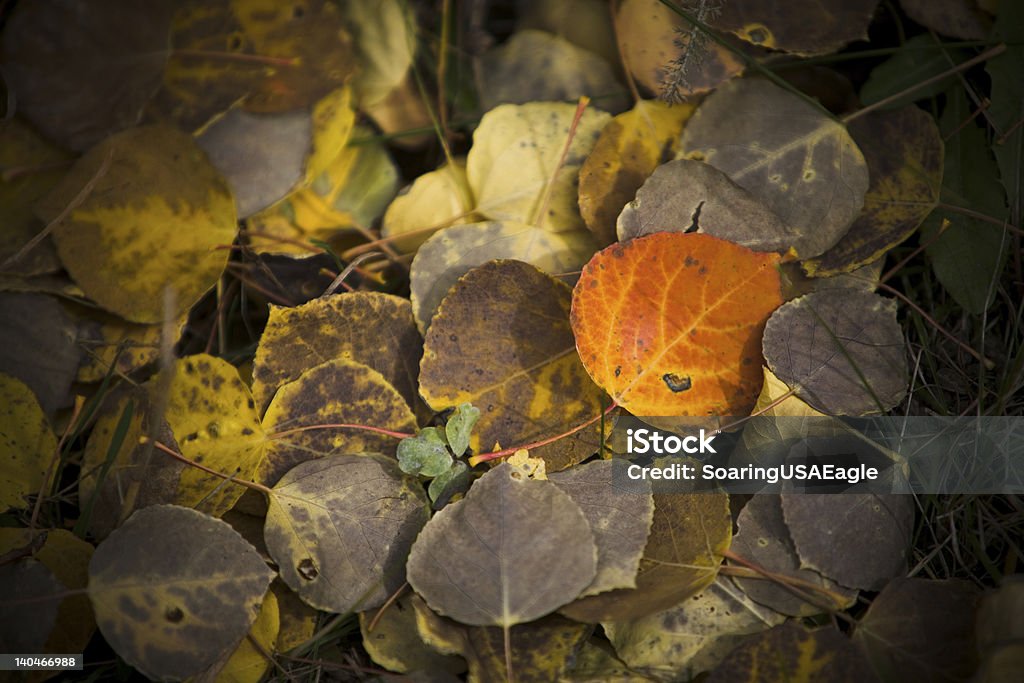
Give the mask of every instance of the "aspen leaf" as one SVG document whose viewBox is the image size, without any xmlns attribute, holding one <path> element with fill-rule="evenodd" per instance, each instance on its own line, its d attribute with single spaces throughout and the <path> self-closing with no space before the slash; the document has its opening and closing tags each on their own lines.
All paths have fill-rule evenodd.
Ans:
<svg viewBox="0 0 1024 683">
<path fill-rule="evenodd" d="M 581 166 L 578 201 L 580 212 L 587 226 L 601 246 L 616 241 L 615 224 L 622 207 L 632 199 L 637 190 L 667 156 L 674 156 L 683 125 L 693 111 L 693 106 L 684 104 L 671 106 L 657 100 L 641 100 L 629 111 L 618 115 L 604 127 L 593 149 Z"/>
<path fill-rule="evenodd" d="M 900 46 L 890 58 L 873 69 L 860 91 L 860 99 L 864 105 L 874 104 L 883 100 L 903 93 L 913 86 L 920 86 L 891 101 L 887 108 L 901 108 L 915 101 L 936 96 L 948 89 L 958 79 L 954 73 L 941 79 L 940 75 L 948 71 L 953 64 L 960 64 L 970 58 L 970 53 L 941 45 L 937 37 L 929 34 L 922 34 L 910 38 Z"/>
<path fill-rule="evenodd" d="M 276 204 L 250 217 L 247 223 L 257 251 L 276 254 L 309 254 L 309 248 L 300 244 L 312 240 L 330 241 L 346 228 L 354 226 L 369 227 L 382 213 L 397 192 L 399 173 L 383 144 L 364 139 L 373 132 L 358 124 L 350 137 L 363 139 L 361 143 L 344 146 L 321 172 L 312 177 L 309 185 L 294 192 Z"/>
<path fill-rule="evenodd" d="M 461 657 L 445 654 L 424 642 L 417 627 L 417 611 L 413 606 L 414 602 L 423 602 L 416 596 L 403 595 L 387 608 L 377 620 L 371 632 L 369 626 L 376 616 L 376 610 L 359 613 L 359 623 L 363 645 L 374 662 L 392 671 L 403 673 L 444 671 L 453 674 L 462 673 L 466 668 L 465 661 Z"/>
<path fill-rule="evenodd" d="M 378 0 L 371 3 L 358 2 L 342 3 L 339 7 L 345 24 L 352 34 L 354 47 L 358 60 L 359 68 L 353 79 L 353 85 L 357 93 L 360 106 L 364 109 L 378 104 L 405 80 L 415 53 L 417 40 L 415 18 L 412 6 L 398 0 Z"/>
<path fill-rule="evenodd" d="M 272 663 L 267 654 L 273 654 L 280 626 L 280 620 L 277 600 L 273 591 L 268 591 L 264 597 L 258 614 L 249 631 L 216 673 L 215 682 L 220 683 L 258 683 Z"/>
<path fill-rule="evenodd" d="M 534 102 L 521 105 L 501 105 L 485 113 L 473 136 L 473 144 L 467 156 L 467 178 L 477 203 L 476 212 L 490 219 L 529 224 L 555 232 L 578 230 L 585 227 L 577 206 L 577 189 L 580 166 L 593 147 L 603 127 L 610 119 L 610 115 L 592 108 L 585 110 L 577 126 L 564 162 L 560 163 L 577 107 L 567 103 Z"/>
<path fill-rule="evenodd" d="M 800 494 L 782 494 L 781 500 L 783 515 L 802 567 L 810 568 L 847 587 L 879 591 L 889 580 L 905 573 L 913 533 L 914 499 L 906 495 L 852 494 Z"/>
<path fill-rule="evenodd" d="M 79 318 L 77 344 L 82 348 L 82 360 L 77 373 L 76 382 L 100 382 L 112 369 L 119 373 L 128 374 L 158 360 L 163 326 L 159 324 L 141 324 L 129 322 L 115 316 L 93 310 Z M 184 329 L 187 319 L 182 317 L 176 327 L 179 332 Z M 169 341 L 172 345 L 177 342 L 176 338 Z"/>
<path fill-rule="evenodd" d="M 354 124 L 350 89 L 342 88 L 329 94 L 313 105 L 297 110 L 273 114 L 254 114 L 241 107 L 233 107 L 202 130 L 196 137 L 197 144 L 205 151 L 211 162 L 225 178 L 234 198 L 238 217 L 244 219 L 270 206 L 293 191 L 307 186 L 327 168 L 343 151 Z"/>
<path fill-rule="evenodd" d="M 793 245 L 801 258 L 810 258 L 820 255 L 840 239 L 861 210 L 868 187 L 868 171 L 863 156 L 844 126 L 801 98 L 766 80 L 751 78 L 728 82 L 706 98 L 683 129 L 679 157 L 703 160 L 728 175 L 732 181 L 761 200 L 784 222 L 801 236 Z"/>
<path fill-rule="evenodd" d="M 614 487 L 611 460 L 600 460 L 550 474 L 549 479 L 572 498 L 580 507 L 588 521 L 598 549 L 597 575 L 582 595 L 592 595 L 619 588 L 636 588 L 636 577 L 654 517 L 654 502 L 649 490 L 644 494 L 636 492 L 643 487 L 618 490 Z"/>
<path fill-rule="evenodd" d="M 393 459 L 375 455 L 339 455 L 305 462 L 288 471 L 275 486 L 269 498 L 265 537 L 268 550 L 279 566 L 281 579 L 309 605 L 326 611 L 344 613 L 355 610 L 366 610 L 381 604 L 405 581 L 404 568 L 410 546 L 429 516 L 428 501 L 418 481 L 402 474 Z"/>
<path fill-rule="evenodd" d="M 618 589 L 583 598 L 563 608 L 561 612 L 571 618 L 586 622 L 632 620 L 663 610 L 666 605 L 676 604 L 707 587 L 715 580 L 724 553 L 730 545 L 732 526 L 728 498 L 724 493 L 709 492 L 696 494 L 675 493 L 654 495 L 654 518 L 636 577 L 636 588 Z"/>
<path fill-rule="evenodd" d="M 743 62 L 727 48 L 709 40 L 700 52 L 700 59 L 689 62 L 685 71 L 686 83 L 672 83 L 666 72 L 675 61 L 683 57 L 692 27 L 684 18 L 657 0 L 624 0 L 619 6 L 614 16 L 616 33 L 624 62 L 636 81 L 652 93 L 660 93 L 675 100 L 709 91 L 741 72 L 744 67 Z"/>
<path fill-rule="evenodd" d="M 562 37 L 578 46 L 601 56 L 610 64 L 616 67 L 620 61 L 611 14 L 607 5 L 603 0 L 567 0 L 557 3 L 552 3 L 541 0 L 528 0 L 519 7 L 517 29 L 529 28 L 542 30 Z"/>
<path fill-rule="evenodd" d="M 414 598 L 413 603 L 418 631 L 423 640 L 439 651 L 459 655 L 469 664 L 468 680 L 477 683 L 505 680 L 532 682 L 563 680 L 560 676 L 574 660 L 577 650 L 593 629 L 591 625 L 578 623 L 555 614 L 527 623 L 514 625 L 508 629 L 508 658 L 506 658 L 506 643 L 504 630 L 496 627 L 468 626 L 437 615 L 420 598 Z M 512 661 L 512 672 L 507 671 L 506 663 Z"/>
<path fill-rule="evenodd" d="M 553 233 L 536 227 L 510 221 L 490 221 L 449 227 L 438 232 L 421 246 L 413 261 L 410 274 L 411 301 L 417 325 L 422 332 L 426 331 L 442 300 L 457 281 L 472 269 L 494 259 L 513 259 L 526 262 L 547 273 L 554 274 L 577 271 L 596 250 L 588 232 Z"/>
<path fill-rule="evenodd" d="M 236 104 L 251 113 L 277 113 L 308 107 L 328 93 L 344 86 L 355 69 L 350 35 L 344 29 L 337 6 L 324 0 L 307 0 L 300 4 L 268 3 L 258 0 L 216 0 L 212 2 L 191 0 L 177 4 L 171 30 L 172 53 L 164 73 L 163 86 L 148 108 L 156 117 L 169 117 L 186 130 L 197 131 Z"/>
<path fill-rule="evenodd" d="M 983 40 L 989 37 L 992 24 L 991 18 L 980 9 L 976 0 L 900 0 L 900 6 L 912 20 L 940 34 L 966 40 Z"/>
<path fill-rule="evenodd" d="M 0 122 L 0 169 L 32 169 L 32 171 L 7 178 L 7 171 L 0 175 L 0 213 L 3 217 L 3 228 L 0 232 L 0 266 L 2 272 L 29 276 L 55 272 L 61 268 L 52 239 L 45 239 L 15 261 L 8 261 L 21 251 L 44 227 L 35 217 L 32 208 L 36 201 L 47 194 L 63 175 L 62 169 L 53 167 L 68 159 L 67 155 L 38 136 L 33 130 L 16 118 L 9 118 Z"/>
<path fill-rule="evenodd" d="M 796 390 L 796 394 L 815 408 L 832 415 L 860 415 L 881 413 L 900 403 L 907 392 L 908 372 L 903 334 L 896 318 L 895 301 L 868 292 L 847 289 L 815 292 L 786 303 L 773 314 L 765 329 L 763 345 L 767 365 L 778 378 Z"/>
<path fill-rule="evenodd" d="M 483 109 L 488 110 L 505 103 L 522 104 L 533 102 L 552 102 L 575 101 L 582 96 L 591 97 L 600 109 L 615 113 L 628 108 L 627 93 L 604 58 L 565 39 L 547 32 L 533 29 L 520 29 L 504 43 L 488 51 L 482 58 L 482 85 L 480 96 Z"/>
<path fill-rule="evenodd" d="M 108 643 L 122 658 L 149 678 L 182 679 L 205 670 L 236 648 L 256 618 L 264 595 L 273 575 L 252 547 L 225 523 L 191 509 L 160 504 L 139 511 L 97 547 L 89 564 L 89 594 L 99 627 Z"/>
<path fill-rule="evenodd" d="M 308 641 L 314 635 L 319 619 L 319 612 L 302 601 L 295 592 L 290 589 L 281 580 L 277 579 L 271 584 L 271 590 L 275 595 L 277 599 L 280 625 L 274 650 L 278 652 L 287 652 Z"/>
<path fill-rule="evenodd" d="M 314 366 L 336 359 L 347 359 L 361 363 L 380 373 L 413 408 L 418 402 L 417 385 L 418 366 L 422 352 L 422 341 L 415 327 L 409 302 L 396 296 L 371 292 L 353 292 L 320 298 L 296 307 L 271 306 L 267 324 L 256 351 L 253 369 L 253 394 L 261 410 L 265 410 L 277 390 Z M 365 424 L 378 424 L 372 419 Z"/>
<path fill-rule="evenodd" d="M 48 138 L 77 151 L 83 151 L 112 134 L 138 124 L 146 104 L 158 89 L 170 51 L 169 38 L 173 3 L 166 0 L 138 3 L 133 0 L 113 0 L 101 3 L 80 2 L 33 2 L 17 7 L 11 13 L 4 28 L 0 62 L 4 62 L 4 81 L 17 102 L 17 110 Z"/>
<path fill-rule="evenodd" d="M 597 551 L 590 528 L 579 506 L 553 483 L 525 477 L 507 464 L 500 464 L 477 480 L 464 498 L 445 507 L 428 522 L 414 544 L 408 560 L 408 581 L 433 610 L 468 625 L 509 627 L 538 619 L 575 598 L 595 577 Z M 503 510 L 501 515 L 492 514 L 495 509 Z"/>
<path fill-rule="evenodd" d="M 878 0 L 792 0 L 783 6 L 776 5 L 772 0 L 735 0 L 721 7 L 709 23 L 717 29 L 731 32 L 754 45 L 804 55 L 818 55 L 833 52 L 856 40 L 864 40 Z"/>
<path fill-rule="evenodd" d="M 472 210 L 474 202 L 466 177 L 465 164 L 456 161 L 454 165 L 448 164 L 420 176 L 408 187 L 402 190 L 388 207 L 383 217 L 381 232 L 383 236 L 392 239 L 395 247 L 405 252 L 414 252 L 427 240 L 434 230 L 476 221 Z M 407 233 L 416 233 L 403 237 Z"/>
<path fill-rule="evenodd" d="M 831 683 L 873 683 L 877 680 L 863 656 L 838 630 L 830 627 L 808 630 L 794 622 L 787 622 L 749 639 L 734 650 L 706 679 L 708 683 L 813 683 L 827 680 Z"/>
<path fill-rule="evenodd" d="M 803 263 L 804 268 L 811 276 L 826 276 L 851 271 L 878 259 L 913 233 L 938 202 L 942 179 L 943 147 L 939 131 L 932 118 L 918 107 L 910 106 L 899 110 L 874 112 L 850 122 L 849 131 L 865 156 L 870 178 L 870 183 L 861 213 L 840 240 L 820 257 Z"/>
<path fill-rule="evenodd" d="M 660 680 L 675 680 L 682 674 L 692 676 L 717 666 L 746 636 L 766 630 L 784 621 L 784 616 L 753 601 L 728 578 L 720 576 L 702 591 L 666 610 L 631 621 L 606 622 L 602 625 L 617 654 L 634 669 L 650 674 Z"/>
<path fill-rule="evenodd" d="M 697 234 L 657 233 L 605 248 L 586 265 L 573 293 L 572 326 L 581 360 L 593 379 L 619 404 L 637 416 L 732 416 L 748 414 L 761 388 L 759 344 L 765 319 L 781 302 L 777 254 L 762 254 L 714 237 Z"/>
<path fill-rule="evenodd" d="M 679 159 L 660 165 L 636 192 L 636 198 L 625 205 L 617 219 L 617 234 L 620 241 L 662 231 L 679 232 L 694 231 L 727 240 L 756 251 L 785 251 L 798 239 L 793 230 L 779 219 L 762 201 L 734 183 L 723 173 L 709 164 L 695 160 Z"/>
<path fill-rule="evenodd" d="M 381 428 L 408 432 L 415 429 L 415 417 L 404 400 L 380 373 L 365 365 L 342 357 L 313 367 L 279 389 L 264 418 L 263 426 L 271 438 L 265 460 L 260 469 L 258 478 L 264 483 L 273 484 L 288 470 L 306 460 L 341 454 L 377 452 L 393 455 L 399 443 L 392 437 L 363 430 L 332 428 L 301 429 L 310 426 L 340 424 L 373 425 Z"/>
<path fill-rule="evenodd" d="M 58 457 L 56 438 L 32 391 L 23 382 L 0 372 L 0 473 L 0 510 L 27 507 L 26 496 L 48 493 L 49 485 L 47 478 L 51 462 Z"/>
<path fill-rule="evenodd" d="M 60 582 L 45 564 L 30 558 L 3 563 L 0 567 L 0 604 L 4 604 L 4 618 L 0 623 L 0 648 L 10 652 L 43 652 L 56 620 L 60 603 L 60 594 L 67 591 L 67 587 Z"/>
<path fill-rule="evenodd" d="M 249 481 L 253 480 L 264 458 L 267 441 L 249 389 L 241 380 L 236 369 L 224 360 L 203 353 L 178 360 L 175 364 L 173 377 L 170 381 L 165 416 L 184 457 L 226 475 Z M 232 507 L 246 490 L 237 484 L 227 484 L 220 478 L 193 467 L 186 467 L 181 473 L 174 499 L 175 503 L 194 508 L 218 517 Z M 167 457 L 156 453 L 157 458 Z"/>
<path fill-rule="evenodd" d="M 62 263 L 85 293 L 102 307 L 134 322 L 153 323 L 163 321 L 163 290 L 168 286 L 176 292 L 177 309 L 169 313 L 178 317 L 215 283 L 226 264 L 228 253 L 215 247 L 232 243 L 236 233 L 235 210 L 229 189 L 190 135 L 164 126 L 144 126 L 119 133 L 98 144 L 77 160 L 66 176 L 35 209 L 47 224 L 57 218 L 89 182 L 94 188 L 55 226 L 53 234 Z"/>
<path fill-rule="evenodd" d="M 469 402 L 480 409 L 481 416 L 469 441 L 476 454 L 498 443 L 514 446 L 554 436 L 601 413 L 601 392 L 588 377 L 577 356 L 568 318 L 571 293 L 569 287 L 521 261 L 492 261 L 469 272 L 455 286 L 444 301 L 426 336 L 420 372 L 421 394 L 432 410 L 439 411 Z M 587 459 L 600 446 L 595 427 L 532 450 L 533 457 L 543 458 L 552 472 Z"/>
<path fill-rule="evenodd" d="M 54 297 L 32 292 L 0 292 L 0 318 L 5 322 L 0 327 L 0 373 L 5 373 L 25 383 L 35 395 L 44 413 L 51 415 L 69 403 L 71 385 L 81 358 L 81 350 L 76 346 L 77 330 L 73 320 Z"/>
<path fill-rule="evenodd" d="M 88 565 L 94 550 L 93 546 L 65 529 L 52 529 L 34 532 L 27 529 L 3 528 L 0 532 L 0 555 L 32 544 L 35 534 L 45 534 L 45 541 L 33 554 L 34 559 L 39 560 L 68 591 L 80 591 L 86 587 L 88 579 Z M 37 652 L 54 653 L 82 652 L 97 627 L 87 595 L 71 594 L 59 601 L 55 623 L 46 638 L 44 647 Z M 30 620 L 35 621 L 40 615 L 33 614 Z M 26 622 L 21 620 L 19 625 L 23 626 Z"/>
<path fill-rule="evenodd" d="M 915 578 L 895 578 L 885 586 L 859 621 L 851 639 L 865 654 L 882 681 L 932 681 L 970 680 L 977 666 L 974 632 L 974 619 L 980 591 L 971 583 L 958 579 L 934 580 Z"/>
<path fill-rule="evenodd" d="M 738 516 L 737 523 L 739 530 L 732 543 L 731 549 L 734 553 L 776 575 L 790 578 L 822 587 L 843 599 L 841 604 L 831 604 L 828 596 L 804 588 L 803 593 L 812 597 L 814 601 L 806 600 L 777 581 L 759 577 L 745 578 L 735 577 L 734 582 L 749 598 L 787 616 L 807 617 L 826 612 L 828 607 L 837 610 L 852 606 L 858 591 L 841 588 L 834 582 L 809 568 L 801 568 L 801 561 L 796 551 L 784 518 L 779 495 L 759 494 L 750 499 Z"/>
</svg>

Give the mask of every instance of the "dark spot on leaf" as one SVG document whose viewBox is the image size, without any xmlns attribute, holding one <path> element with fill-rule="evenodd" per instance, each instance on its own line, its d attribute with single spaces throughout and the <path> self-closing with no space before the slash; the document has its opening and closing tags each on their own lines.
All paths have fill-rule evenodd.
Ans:
<svg viewBox="0 0 1024 683">
<path fill-rule="evenodd" d="M 768 35 L 765 29 L 757 28 L 750 31 L 748 35 L 750 42 L 756 45 L 763 44 L 767 39 Z"/>
<path fill-rule="evenodd" d="M 297 565 L 297 571 L 301 577 L 307 580 L 312 581 L 318 576 L 318 572 L 314 565 L 313 561 L 309 558 L 305 558 Z"/>
<path fill-rule="evenodd" d="M 621 374 L 621 365 L 617 365 L 614 371 L 614 373 L 615 377 L 619 377 Z"/>
<path fill-rule="evenodd" d="M 184 613 L 179 607 L 169 607 L 165 612 L 165 617 L 168 622 L 175 623 L 181 622 L 184 618 Z"/>
<path fill-rule="evenodd" d="M 662 378 L 666 385 L 672 392 L 677 393 L 689 390 L 692 387 L 691 376 L 685 376 L 674 373 L 665 373 Z"/>
<path fill-rule="evenodd" d="M 252 434 L 254 432 L 250 428 L 246 427 L 241 430 L 242 435 L 247 436 Z"/>
<path fill-rule="evenodd" d="M 255 403 L 253 399 L 249 398 L 247 402 L 248 406 L 251 410 L 255 408 Z"/>
<path fill-rule="evenodd" d="M 183 437 L 182 441 L 187 442 L 192 441 L 199 437 L 197 432 L 193 432 Z"/>
<path fill-rule="evenodd" d="M 212 422 L 207 425 L 206 431 L 210 436 L 215 438 L 219 436 L 219 426 L 217 422 Z"/>
</svg>

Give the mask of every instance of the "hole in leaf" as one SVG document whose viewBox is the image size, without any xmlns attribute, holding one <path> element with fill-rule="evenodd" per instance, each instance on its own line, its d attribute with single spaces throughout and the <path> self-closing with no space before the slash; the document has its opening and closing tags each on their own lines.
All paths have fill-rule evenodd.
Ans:
<svg viewBox="0 0 1024 683">
<path fill-rule="evenodd" d="M 176 607 L 168 607 L 165 612 L 165 619 L 172 623 L 178 623 L 182 621 L 184 617 L 184 613 L 180 608 Z"/>
<path fill-rule="evenodd" d="M 666 385 L 673 393 L 677 393 L 689 390 L 692 385 L 691 377 L 673 373 L 665 373 L 662 378 Z"/>
<path fill-rule="evenodd" d="M 314 579 L 318 576 L 318 572 L 314 565 L 313 561 L 309 558 L 305 558 L 298 564 L 297 569 L 300 576 L 305 579 L 310 581 Z"/>
</svg>

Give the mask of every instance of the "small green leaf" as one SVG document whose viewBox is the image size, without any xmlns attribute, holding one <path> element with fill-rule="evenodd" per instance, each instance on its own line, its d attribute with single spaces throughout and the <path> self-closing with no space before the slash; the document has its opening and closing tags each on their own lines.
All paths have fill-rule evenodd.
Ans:
<svg viewBox="0 0 1024 683">
<path fill-rule="evenodd" d="M 452 457 L 448 450 L 444 435 L 438 428 L 428 427 L 419 431 L 417 436 L 404 439 L 398 445 L 397 454 L 400 468 L 407 474 L 420 475 L 427 477 L 436 477 L 448 471 L 452 464 Z"/>
<path fill-rule="evenodd" d="M 445 426 L 445 433 L 453 454 L 458 457 L 464 454 L 469 445 L 471 432 L 480 417 L 480 410 L 469 403 L 462 403 L 457 407 L 448 420 Z"/>
<path fill-rule="evenodd" d="M 463 462 L 456 459 L 448 470 L 436 476 L 430 483 L 428 490 L 428 494 L 432 503 L 437 503 L 446 494 L 452 493 L 459 487 L 467 481 L 469 477 L 467 465 Z"/>
</svg>

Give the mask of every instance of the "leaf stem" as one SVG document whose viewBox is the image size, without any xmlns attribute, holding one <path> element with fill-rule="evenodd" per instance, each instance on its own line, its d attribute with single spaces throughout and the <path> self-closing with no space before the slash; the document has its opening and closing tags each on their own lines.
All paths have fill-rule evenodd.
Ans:
<svg viewBox="0 0 1024 683">
<path fill-rule="evenodd" d="M 159 441 L 149 439 L 146 435 L 139 438 L 139 444 L 151 443 L 158 450 L 187 465 L 201 470 L 211 475 L 265 494 L 269 496 L 273 495 L 273 490 L 266 486 L 254 482 L 237 479 L 234 475 L 227 475 L 207 467 L 188 458 Z"/>
<path fill-rule="evenodd" d="M 798 578 L 776 573 L 766 569 L 755 563 L 734 553 L 730 550 L 725 550 L 722 554 L 725 558 L 741 566 L 766 579 L 773 581 L 792 593 L 802 600 L 826 609 L 833 614 L 843 614 L 837 608 L 845 602 L 842 596 L 822 586 Z M 824 597 L 830 602 L 826 603 L 815 600 L 815 593 Z M 747 572 L 733 572 L 725 571 L 726 574 L 747 575 Z M 723 566 L 722 571 L 729 568 Z"/>
<path fill-rule="evenodd" d="M 302 432 L 325 429 L 350 429 L 363 431 L 367 431 L 392 437 L 398 439 L 412 438 L 416 434 L 394 431 L 368 425 L 345 423 L 328 423 L 324 424 L 309 425 L 276 432 L 269 434 L 267 438 L 276 439 Z"/>
<path fill-rule="evenodd" d="M 613 401 L 608 407 L 597 415 L 561 434 L 527 444 L 488 453 L 480 454 L 469 458 L 468 463 L 472 468 L 483 462 L 513 455 L 519 450 L 526 449 L 533 449 L 548 445 L 578 432 L 594 424 L 613 411 L 618 406 L 617 402 Z"/>
<path fill-rule="evenodd" d="M 555 181 L 559 172 L 564 165 L 577 131 L 579 123 L 590 101 L 588 97 L 581 95 L 559 159 L 546 183 L 545 189 L 537 210 L 531 217 L 530 224 L 539 226 L 548 208 L 553 193 Z"/>
</svg>

